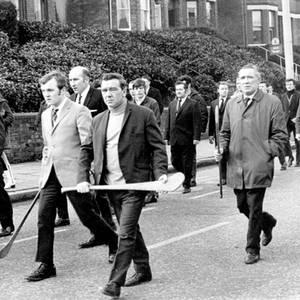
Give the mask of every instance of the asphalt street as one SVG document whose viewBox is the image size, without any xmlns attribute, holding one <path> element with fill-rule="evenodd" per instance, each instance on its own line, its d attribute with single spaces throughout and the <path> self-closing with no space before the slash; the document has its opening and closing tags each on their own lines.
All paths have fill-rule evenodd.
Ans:
<svg viewBox="0 0 300 300">
<path fill-rule="evenodd" d="M 254 265 L 244 265 L 247 219 L 238 212 L 232 189 L 224 187 L 224 198 L 220 199 L 217 185 L 218 171 L 217 166 L 198 168 L 197 185 L 190 194 L 183 195 L 181 190 L 171 193 L 161 195 L 158 203 L 146 206 L 142 213 L 140 225 L 150 252 L 153 280 L 149 283 L 134 287 L 122 288 L 121 299 L 132 300 L 161 300 L 210 299 L 300 299 L 300 230 L 299 226 L 300 204 L 300 168 L 291 167 L 286 171 L 279 171 L 279 166 L 276 159 L 276 168 L 273 186 L 267 191 L 264 204 L 265 210 L 271 213 L 277 218 L 278 222 L 274 230 L 274 238 L 268 246 L 261 249 L 261 261 Z M 104 245 L 90 249 L 78 249 L 78 244 L 89 237 L 89 231 L 82 226 L 70 205 L 71 226 L 57 228 L 55 240 L 55 262 L 57 270 L 57 277 L 29 284 L 24 278 L 38 266 L 34 261 L 37 239 L 37 229 L 36 225 L 37 205 L 29 217 L 8 256 L 0 261 L 0 299 L 34 299 L 110 299 L 100 293 L 100 288 L 106 284 L 111 266 L 107 261 L 108 249 Z M 15 224 L 18 224 L 31 202 L 14 203 Z M 0 242 L 1 248 L 9 238 L 2 238 Z M 129 275 L 134 272 L 131 268 Z"/>
</svg>

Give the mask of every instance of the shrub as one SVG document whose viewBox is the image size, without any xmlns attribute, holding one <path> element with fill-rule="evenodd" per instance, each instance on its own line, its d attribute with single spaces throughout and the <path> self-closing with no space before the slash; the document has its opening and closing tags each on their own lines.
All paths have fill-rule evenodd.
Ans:
<svg viewBox="0 0 300 300">
<path fill-rule="evenodd" d="M 103 72 L 118 72 L 123 74 L 128 81 L 136 78 L 146 73 L 152 77 L 154 86 L 160 89 L 166 106 L 172 97 L 171 90 L 177 77 L 186 73 L 191 75 L 195 82 L 194 86 L 202 95 L 208 103 L 216 97 L 216 82 L 223 80 L 229 80 L 234 81 L 238 70 L 241 66 L 249 62 L 254 62 L 261 65 L 264 76 L 273 81 L 279 86 L 282 81 L 282 74 L 278 67 L 270 62 L 265 63 L 253 53 L 232 45 L 211 33 L 207 35 L 195 30 L 128 32 L 102 31 L 95 28 L 81 29 L 74 25 L 66 25 L 54 23 L 38 22 L 29 23 L 23 22 L 19 25 L 21 38 L 19 47 L 10 48 L 7 34 L 0 33 L 0 49 L 4 54 L 0 59 L 1 76 L 0 81 L 0 91 L 15 111 L 34 111 L 38 109 L 41 98 L 38 85 L 38 79 L 47 72 L 54 69 L 59 69 L 67 74 L 74 65 L 82 65 L 88 67 L 91 71 L 91 80 L 99 79 Z"/>
<path fill-rule="evenodd" d="M 16 35 L 16 31 L 17 27 L 16 28 L 17 22 L 17 12 L 15 7 L 14 4 L 9 1 L 0 0 L 0 30 L 5 32 L 7 33 L 9 37 L 13 37 Z"/>
</svg>

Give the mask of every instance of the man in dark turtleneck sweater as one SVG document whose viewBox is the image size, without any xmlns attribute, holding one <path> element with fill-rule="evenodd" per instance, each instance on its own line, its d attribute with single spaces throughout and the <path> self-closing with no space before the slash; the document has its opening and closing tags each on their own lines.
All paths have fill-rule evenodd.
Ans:
<svg viewBox="0 0 300 300">
<path fill-rule="evenodd" d="M 298 140 L 295 137 L 296 132 L 295 131 L 295 123 L 297 110 L 299 105 L 300 95 L 295 89 L 295 83 L 294 79 L 287 79 L 286 82 L 286 88 L 287 92 L 282 97 L 286 97 L 289 103 L 288 112 L 289 115 L 287 123 L 287 128 L 289 136 L 292 132 L 295 141 L 296 151 L 296 161 L 295 165 L 296 167 L 300 167 L 300 144 Z M 294 159 L 293 156 L 290 156 L 288 162 L 288 166 L 291 166 Z"/>
</svg>

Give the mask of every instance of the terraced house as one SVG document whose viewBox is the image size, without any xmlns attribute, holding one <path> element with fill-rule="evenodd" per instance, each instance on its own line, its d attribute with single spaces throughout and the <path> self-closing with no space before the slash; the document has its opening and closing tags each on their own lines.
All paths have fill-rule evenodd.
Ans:
<svg viewBox="0 0 300 300">
<path fill-rule="evenodd" d="M 32 21 L 51 20 L 66 23 L 75 23 L 84 26 L 96 26 L 104 29 L 125 30 L 135 30 L 162 29 L 174 27 L 216 26 L 216 0 L 195 0 L 191 1 L 183 0 L 10 0 L 16 5 L 20 19 Z"/>
</svg>

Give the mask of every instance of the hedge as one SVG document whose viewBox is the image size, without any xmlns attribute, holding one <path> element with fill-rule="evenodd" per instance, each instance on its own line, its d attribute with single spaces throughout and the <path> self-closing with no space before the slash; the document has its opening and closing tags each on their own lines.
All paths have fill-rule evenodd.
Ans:
<svg viewBox="0 0 300 300">
<path fill-rule="evenodd" d="M 170 92 L 177 77 L 185 73 L 192 75 L 195 81 L 195 86 L 200 92 L 208 103 L 216 97 L 216 82 L 223 80 L 235 81 L 237 70 L 246 63 L 251 62 L 259 63 L 265 76 L 268 81 L 282 81 L 283 76 L 278 67 L 270 63 L 264 63 L 261 59 L 250 52 L 232 45 L 209 30 L 208 35 L 195 30 L 190 31 L 184 30 L 164 31 L 130 32 L 102 31 L 95 28 L 81 29 L 74 25 L 66 25 L 54 23 L 38 22 L 28 23 L 19 23 L 19 45 L 11 48 L 8 36 L 0 31 L 0 49 L 1 53 L 0 62 L 1 71 L 0 82 L 0 91 L 9 102 L 14 111 L 19 112 L 37 111 L 41 98 L 37 80 L 47 72 L 54 69 L 59 69 L 66 73 L 75 65 L 82 65 L 88 67 L 91 71 L 91 80 L 99 79 L 102 73 L 112 71 L 122 73 L 128 81 L 146 73 L 153 78 L 153 85 L 159 88 L 163 94 L 166 105 L 170 100 Z"/>
</svg>

